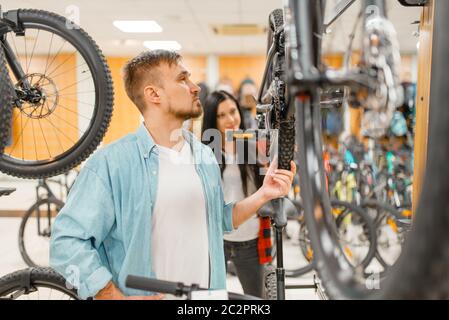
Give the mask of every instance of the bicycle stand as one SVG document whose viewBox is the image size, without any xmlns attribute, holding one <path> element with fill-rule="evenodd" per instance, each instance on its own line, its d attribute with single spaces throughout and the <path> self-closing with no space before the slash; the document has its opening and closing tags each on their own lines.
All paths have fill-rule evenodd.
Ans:
<svg viewBox="0 0 449 320">
<path fill-rule="evenodd" d="M 277 300 L 285 300 L 285 292 L 286 288 L 285 283 L 285 272 L 283 260 L 283 232 L 287 224 L 287 214 L 284 208 L 284 198 L 280 199 L 273 200 L 262 208 L 259 213 L 263 217 L 270 217 L 273 226 L 275 230 L 276 252 L 276 259 L 277 263 L 276 270 L 277 294 Z"/>
</svg>

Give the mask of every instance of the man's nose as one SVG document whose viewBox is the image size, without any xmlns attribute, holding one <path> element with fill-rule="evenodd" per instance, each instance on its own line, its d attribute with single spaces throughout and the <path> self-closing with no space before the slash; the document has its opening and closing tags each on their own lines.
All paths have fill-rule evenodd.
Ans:
<svg viewBox="0 0 449 320">
<path fill-rule="evenodd" d="M 191 92 L 196 93 L 200 93 L 201 91 L 201 87 L 200 87 L 196 84 L 192 82 L 191 91 Z"/>
</svg>

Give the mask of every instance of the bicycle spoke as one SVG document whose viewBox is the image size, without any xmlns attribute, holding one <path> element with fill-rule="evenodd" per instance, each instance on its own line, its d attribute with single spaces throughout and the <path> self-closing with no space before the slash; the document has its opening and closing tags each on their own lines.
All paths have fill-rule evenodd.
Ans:
<svg viewBox="0 0 449 320">
<path fill-rule="evenodd" d="M 38 29 L 38 31 L 34 44 L 30 59 L 29 64 L 28 64 L 26 73 L 28 73 L 31 63 L 34 53 L 37 41 L 39 37 L 40 31 L 40 29 Z"/>
<path fill-rule="evenodd" d="M 80 80 L 68 86 L 64 87 L 64 88 L 59 90 L 59 92 L 61 92 L 78 84 L 87 80 L 92 79 L 93 79 L 91 75 L 90 77 Z"/>
<path fill-rule="evenodd" d="M 58 104 L 59 105 L 56 107 L 61 107 L 66 110 L 82 117 L 83 118 L 87 120 L 90 120 L 91 122 L 92 118 L 89 118 L 83 115 L 78 113 L 78 112 L 71 110 L 69 108 L 62 106 L 64 105 Z"/>
<path fill-rule="evenodd" d="M 66 59 L 50 72 L 47 74 L 45 74 L 49 77 L 57 70 L 69 60 L 75 57 L 75 58 L 77 57 L 73 55 L 69 55 Z M 53 78 L 55 78 L 54 76 Z"/>
<path fill-rule="evenodd" d="M 18 117 L 22 112 L 19 110 L 19 112 L 17 112 L 13 119 L 12 124 L 13 128 L 14 126 L 14 125 Z"/>
<path fill-rule="evenodd" d="M 46 69 L 45 68 L 44 74 L 47 74 L 47 71 L 51 66 L 55 60 L 56 58 L 57 57 L 67 41 L 65 39 L 62 45 L 57 52 L 53 57 L 52 61 L 50 63 Z"/>
<path fill-rule="evenodd" d="M 71 96 L 80 94 L 95 93 L 95 91 L 83 91 L 79 92 L 66 94 L 60 94 L 48 95 L 48 97 L 55 96 L 56 96 L 56 95 L 61 97 L 64 96 Z"/>
<path fill-rule="evenodd" d="M 45 71 L 47 70 L 49 58 L 50 56 L 51 49 L 54 36 L 53 32 L 51 35 L 51 36 L 49 48 L 47 57 Z"/>
<path fill-rule="evenodd" d="M 59 116 L 55 113 L 53 113 L 51 114 L 57 117 L 57 118 L 61 120 L 67 124 L 71 127 L 78 131 L 79 129 L 79 128 L 68 122 L 66 122 L 68 121 L 64 119 Z M 82 135 L 86 134 L 85 133 L 85 132 L 86 131 L 82 132 Z"/>
<path fill-rule="evenodd" d="M 65 100 L 66 100 L 79 103 L 87 106 L 94 107 L 96 106 L 92 103 L 88 103 L 83 101 L 67 98 L 62 98 Z"/>
<path fill-rule="evenodd" d="M 36 160 L 38 159 L 37 150 L 36 141 L 34 129 L 34 121 L 30 122 L 32 123 L 33 137 L 34 144 L 35 154 Z"/>
<path fill-rule="evenodd" d="M 69 140 L 73 143 L 74 146 L 76 144 L 72 139 L 67 136 L 66 135 L 65 133 L 60 130 L 55 126 L 54 125 L 48 118 L 45 118 L 50 124 L 56 128 L 56 130 L 57 130 Z"/>
<path fill-rule="evenodd" d="M 85 61 L 83 64 L 73 67 L 72 68 L 65 71 L 61 73 L 58 73 L 57 75 L 50 77 L 53 79 L 54 79 L 62 75 L 64 75 L 70 71 L 71 71 L 75 69 L 79 68 L 85 65 L 87 65 L 87 64 Z M 49 77 L 53 74 L 51 73 L 47 75 L 49 76 L 47 77 Z M 55 70 L 51 72 L 57 71 Z M 90 69 L 89 70 L 90 72 Z"/>
<path fill-rule="evenodd" d="M 95 105 L 81 101 L 73 99 L 68 98 L 64 98 L 60 100 L 65 100 L 78 103 L 86 105 L 91 107 L 95 107 Z M 54 99 L 47 99 L 53 102 L 56 102 L 56 100 Z M 63 106 L 63 105 L 59 103 L 58 102 L 57 107 L 59 106 Z M 90 117 L 89 120 L 91 119 Z M 65 109 L 67 109 L 66 107 Z"/>
<path fill-rule="evenodd" d="M 22 141 L 22 161 L 24 158 L 24 144 Z M 22 131 L 21 135 L 22 134 L 24 130 L 23 123 L 23 116 L 21 116 L 21 121 Z M 20 136 L 19 137 L 20 139 Z"/>
<path fill-rule="evenodd" d="M 50 152 L 50 148 L 49 147 L 43 131 L 42 126 L 40 121 L 39 119 L 39 123 L 38 121 L 41 131 L 42 135 L 44 139 L 47 149 L 48 153 L 50 157 L 51 159 L 52 157 L 52 156 Z"/>
<path fill-rule="evenodd" d="M 54 133 L 58 141 L 62 151 L 63 154 L 64 152 L 65 151 L 63 146 L 60 140 L 59 136 L 56 132 L 54 127 L 52 127 Z"/>
<path fill-rule="evenodd" d="M 24 43 L 25 53 L 25 67 L 27 67 L 28 63 L 27 47 L 27 45 L 26 36 L 23 36 Z M 26 70 L 26 75 L 28 72 L 28 70 Z"/>
</svg>

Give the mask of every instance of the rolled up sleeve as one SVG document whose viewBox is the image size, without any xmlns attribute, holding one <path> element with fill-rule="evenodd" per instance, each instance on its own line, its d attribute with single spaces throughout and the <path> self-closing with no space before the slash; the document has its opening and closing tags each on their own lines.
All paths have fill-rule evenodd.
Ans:
<svg viewBox="0 0 449 320">
<path fill-rule="evenodd" d="M 50 265 L 78 290 L 78 295 L 83 299 L 94 296 L 111 281 L 112 275 L 108 267 L 102 260 L 99 250 L 105 238 L 109 233 L 115 221 L 114 207 L 110 185 L 95 171 L 86 166 L 79 175 L 70 193 L 66 204 L 58 215 L 53 225 L 50 246 Z"/>
<path fill-rule="evenodd" d="M 223 210 L 223 231 L 227 233 L 234 231 L 233 220 L 233 211 L 235 204 L 236 203 L 228 203 L 230 204 L 225 204 Z"/>
</svg>

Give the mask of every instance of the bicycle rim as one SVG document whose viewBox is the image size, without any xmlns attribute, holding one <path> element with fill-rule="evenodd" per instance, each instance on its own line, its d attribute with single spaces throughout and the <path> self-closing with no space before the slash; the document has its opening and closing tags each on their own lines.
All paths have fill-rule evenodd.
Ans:
<svg viewBox="0 0 449 320">
<path fill-rule="evenodd" d="M 85 32 L 81 29 L 70 30 L 64 27 L 65 19 L 52 13 L 34 10 L 20 10 L 20 16 L 26 35 L 22 40 L 11 32 L 4 34 L 13 52 L 18 57 L 26 76 L 15 81 L 16 93 L 20 96 L 26 82 L 30 83 L 36 96 L 32 102 L 18 98 L 18 106 L 14 108 L 13 121 L 13 142 L 0 159 L 0 169 L 6 173 L 25 178 L 47 177 L 61 173 L 77 165 L 86 158 L 100 142 L 108 126 L 112 112 L 112 100 L 113 96 L 112 85 L 109 71 L 98 48 Z"/>
</svg>

